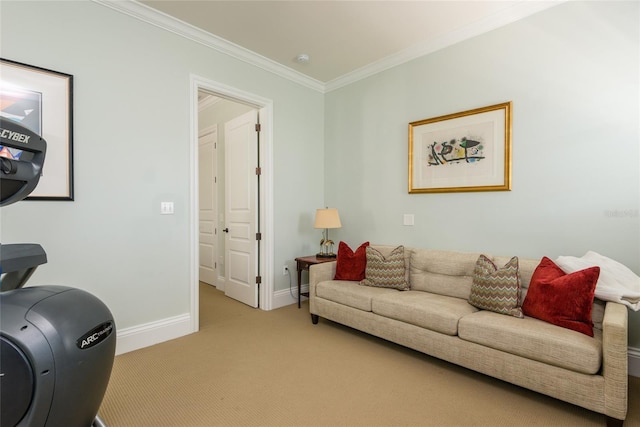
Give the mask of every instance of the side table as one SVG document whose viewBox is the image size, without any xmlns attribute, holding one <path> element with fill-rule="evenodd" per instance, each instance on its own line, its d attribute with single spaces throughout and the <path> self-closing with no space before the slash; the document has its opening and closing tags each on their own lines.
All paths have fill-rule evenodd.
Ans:
<svg viewBox="0 0 640 427">
<path fill-rule="evenodd" d="M 301 296 L 310 297 L 308 292 L 301 293 L 301 287 L 302 271 L 306 270 L 308 271 L 310 266 L 313 265 L 328 262 L 335 261 L 337 257 L 318 257 L 315 255 L 309 256 L 299 257 L 295 259 L 297 266 L 297 275 L 298 297 L 298 308 L 301 308 Z"/>
</svg>

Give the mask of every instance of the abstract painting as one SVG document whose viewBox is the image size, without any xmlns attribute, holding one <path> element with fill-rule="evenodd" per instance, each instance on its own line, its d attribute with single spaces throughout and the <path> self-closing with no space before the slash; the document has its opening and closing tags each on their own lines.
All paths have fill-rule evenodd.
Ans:
<svg viewBox="0 0 640 427">
<path fill-rule="evenodd" d="M 511 102 L 499 104 L 413 122 L 409 124 L 409 193 L 431 193 L 477 191 L 503 191 L 511 189 Z"/>
</svg>

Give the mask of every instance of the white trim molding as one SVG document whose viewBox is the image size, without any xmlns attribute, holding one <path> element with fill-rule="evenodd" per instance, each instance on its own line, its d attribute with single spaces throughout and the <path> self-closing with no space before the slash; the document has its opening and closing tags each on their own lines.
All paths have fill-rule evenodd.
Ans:
<svg viewBox="0 0 640 427">
<path fill-rule="evenodd" d="M 272 309 L 275 309 L 287 306 L 293 304 L 297 304 L 297 286 L 289 288 L 273 292 Z M 304 283 L 301 287 L 301 292 L 309 292 L 309 285 Z M 306 297 L 302 297 L 302 302 L 309 299 Z"/>
<path fill-rule="evenodd" d="M 166 30 L 247 63 L 268 71 L 319 92 L 324 92 L 324 83 L 303 74 L 297 71 L 222 38 L 202 30 L 185 22 L 133 0 L 91 0 L 94 2 L 130 16 L 136 19 Z"/>
<path fill-rule="evenodd" d="M 123 329 L 117 331 L 116 355 L 118 355 L 184 336 L 193 332 L 192 327 L 192 322 L 189 313 L 180 315 L 141 325 Z"/>
<path fill-rule="evenodd" d="M 207 108 L 211 107 L 218 103 L 222 101 L 222 98 L 212 95 L 208 95 L 203 99 L 198 101 L 198 112 L 201 112 Z M 202 132 L 205 133 L 207 132 Z"/>
<path fill-rule="evenodd" d="M 556 0 L 554 1 L 522 1 L 473 23 L 424 42 L 416 44 L 330 81 L 325 84 L 325 92 L 329 92 L 410 61 L 488 32 L 565 2 L 565 0 Z"/>
<path fill-rule="evenodd" d="M 260 138 L 260 153 L 262 173 L 260 183 L 260 217 L 262 240 L 260 241 L 261 249 L 259 268 L 262 283 L 260 287 L 259 302 L 260 310 L 272 310 L 273 286 L 273 262 L 275 242 L 274 236 L 273 181 L 273 101 L 263 97 L 217 82 L 192 74 L 190 78 L 191 105 L 190 168 L 190 253 L 191 311 L 193 327 L 192 332 L 199 330 L 199 289 L 198 206 L 198 170 L 197 153 L 198 141 L 197 137 L 198 105 L 198 91 L 201 89 L 222 97 L 256 107 L 259 112 L 259 120 L 261 125 Z"/>
<path fill-rule="evenodd" d="M 230 56 L 322 93 L 326 93 L 396 66 L 514 22 L 554 6 L 564 3 L 567 0 L 535 1 L 520 1 L 511 6 L 472 24 L 442 35 L 432 40 L 417 44 L 399 52 L 386 57 L 325 83 L 245 48 L 150 7 L 135 0 L 91 0 L 96 3 L 125 14 L 139 20 L 171 32 Z"/>
</svg>

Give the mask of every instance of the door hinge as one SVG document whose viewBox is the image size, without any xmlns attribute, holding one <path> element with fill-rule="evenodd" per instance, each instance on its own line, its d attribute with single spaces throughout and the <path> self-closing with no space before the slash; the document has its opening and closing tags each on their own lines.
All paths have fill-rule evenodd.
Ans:
<svg viewBox="0 0 640 427">
<path fill-rule="evenodd" d="M 261 284 L 261 276 L 256 276 L 256 284 Z"/>
<path fill-rule="evenodd" d="M 262 239 L 262 234 L 263 233 L 260 232 L 256 233 L 256 239 L 257 241 L 261 241 Z"/>
<path fill-rule="evenodd" d="M 260 123 L 256 123 L 255 126 L 255 130 L 256 132 L 260 132 L 261 131 L 261 127 Z"/>
<path fill-rule="evenodd" d="M 261 174 L 261 167 L 256 167 L 256 175 L 260 176 Z"/>
</svg>

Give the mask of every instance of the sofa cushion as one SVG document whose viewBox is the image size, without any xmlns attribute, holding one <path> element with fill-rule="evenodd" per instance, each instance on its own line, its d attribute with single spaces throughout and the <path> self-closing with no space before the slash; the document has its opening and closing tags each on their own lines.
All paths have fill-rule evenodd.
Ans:
<svg viewBox="0 0 640 427">
<path fill-rule="evenodd" d="M 476 263 L 474 271 L 473 282 L 469 299 L 469 303 L 479 308 L 493 311 L 499 313 L 521 318 L 524 316 L 520 307 L 520 282 L 518 268 L 518 257 L 513 257 L 503 267 L 499 268 L 485 255 L 480 255 Z"/>
<path fill-rule="evenodd" d="M 414 249 L 411 254 L 409 277 L 411 289 L 460 298 L 468 299 L 470 292 L 475 264 L 479 254 L 450 251 L 419 249 Z"/>
<path fill-rule="evenodd" d="M 344 242 L 341 241 L 339 243 L 337 258 L 336 272 L 334 280 L 341 280 L 360 281 L 365 278 L 366 256 L 366 249 L 369 245 L 369 242 L 365 242 L 358 247 L 355 252 Z"/>
<path fill-rule="evenodd" d="M 458 322 L 460 318 L 478 310 L 463 299 L 439 295 L 420 291 L 406 291 L 375 295 L 372 300 L 372 311 L 382 316 L 432 330 L 441 333 L 454 336 L 458 333 Z"/>
<path fill-rule="evenodd" d="M 600 371 L 602 347 L 602 334 L 601 330 L 596 330 L 593 338 L 575 331 L 559 327 L 537 319 L 529 317 L 522 319 L 502 315 L 489 311 L 479 311 L 463 317 L 460 321 L 458 333 L 460 338 L 472 342 L 520 356 L 574 371 L 587 374 L 594 374 Z"/>
<path fill-rule="evenodd" d="M 315 288 L 315 293 L 317 297 L 322 298 L 358 309 L 368 311 L 372 311 L 372 297 L 387 293 L 401 293 L 398 290 L 386 288 L 359 286 L 359 282 L 349 281 L 341 281 L 331 280 L 318 283 Z"/>
<path fill-rule="evenodd" d="M 553 324 L 580 332 L 589 336 L 593 336 L 592 310 L 594 298 L 594 293 L 600 270 L 597 266 L 567 274 L 551 260 L 547 257 L 543 257 L 531 280 L 528 292 L 522 307 L 525 314 Z"/>
<path fill-rule="evenodd" d="M 405 258 L 403 246 L 398 246 L 386 256 L 376 249 L 372 247 L 366 247 L 366 258 L 365 279 L 359 283 L 365 286 L 371 286 L 404 290 L 409 288 L 408 284 L 405 279 Z"/>
<path fill-rule="evenodd" d="M 606 305 L 604 301 L 594 298 L 594 303 L 592 309 L 592 317 L 593 327 L 596 329 L 602 330 L 603 328 L 604 313 Z"/>
</svg>

